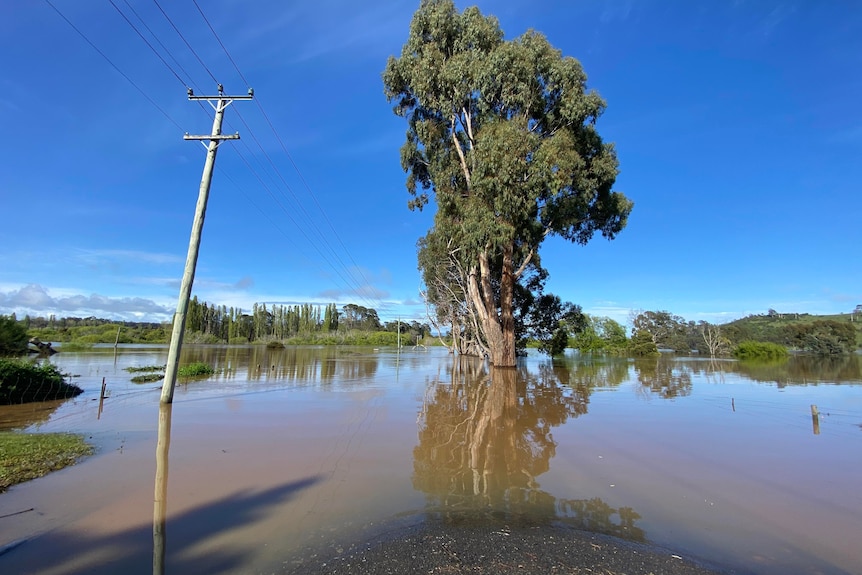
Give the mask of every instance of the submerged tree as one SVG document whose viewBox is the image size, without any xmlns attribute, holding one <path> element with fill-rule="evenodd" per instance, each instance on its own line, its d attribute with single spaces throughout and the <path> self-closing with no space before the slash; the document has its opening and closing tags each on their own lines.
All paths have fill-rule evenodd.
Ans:
<svg viewBox="0 0 862 575">
<path fill-rule="evenodd" d="M 553 234 L 583 245 L 597 232 L 611 240 L 625 225 L 633 204 L 622 194 L 612 190 L 619 166 L 613 146 L 603 141 L 593 126 L 606 105 L 599 95 L 586 89 L 586 77 L 577 59 L 562 56 L 542 35 L 532 31 L 506 42 L 497 20 L 472 7 L 459 14 L 451 0 L 423 0 L 411 23 L 410 34 L 399 58 L 390 57 L 384 75 L 385 92 L 396 113 L 408 121 L 407 140 L 401 151 L 402 166 L 408 173 L 407 188 L 413 197 L 408 206 L 421 209 L 429 202 L 429 189 L 436 200 L 435 232 L 452 243 L 464 268 L 467 302 L 475 316 L 492 362 L 499 367 L 515 365 L 515 338 L 514 295 L 545 237 Z"/>
</svg>

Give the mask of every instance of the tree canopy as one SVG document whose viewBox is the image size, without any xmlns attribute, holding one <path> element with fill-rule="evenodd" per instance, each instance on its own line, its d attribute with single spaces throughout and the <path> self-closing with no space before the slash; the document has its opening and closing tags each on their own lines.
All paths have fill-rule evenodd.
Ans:
<svg viewBox="0 0 862 575">
<path fill-rule="evenodd" d="M 544 36 L 532 30 L 512 40 L 506 40 L 496 18 L 484 15 L 474 6 L 459 13 L 451 0 L 423 0 L 411 23 L 410 33 L 399 58 L 390 57 L 383 76 L 386 94 L 396 114 L 406 119 L 408 128 L 400 159 L 406 172 L 411 209 L 423 209 L 433 195 L 437 208 L 429 245 L 446 246 L 445 257 L 459 272 L 458 296 L 475 318 L 479 347 L 486 349 L 494 365 L 510 366 L 515 364 L 515 313 L 513 304 L 517 285 L 525 285 L 530 270 L 541 274 L 537 251 L 546 237 L 553 234 L 583 245 L 597 232 L 611 239 L 624 228 L 633 203 L 613 188 L 619 167 L 613 145 L 604 142 L 594 127 L 606 104 L 599 95 L 586 89 L 586 77 L 579 62 L 555 49 Z"/>
<path fill-rule="evenodd" d="M 5 356 L 24 355 L 27 351 L 27 347 L 28 339 L 27 332 L 24 326 L 17 322 L 14 316 L 6 316 L 0 315 L 0 357 Z"/>
</svg>

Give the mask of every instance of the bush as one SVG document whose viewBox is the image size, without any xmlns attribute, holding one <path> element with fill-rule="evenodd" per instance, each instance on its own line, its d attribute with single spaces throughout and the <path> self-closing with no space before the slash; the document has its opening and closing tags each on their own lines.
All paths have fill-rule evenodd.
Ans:
<svg viewBox="0 0 862 575">
<path fill-rule="evenodd" d="M 658 356 L 659 352 L 656 344 L 653 340 L 652 336 L 648 331 L 639 330 L 634 333 L 629 341 L 629 351 L 631 355 L 638 357 L 645 357 Z"/>
<path fill-rule="evenodd" d="M 23 360 L 0 359 L 0 405 L 4 405 L 69 398 L 80 394 L 84 391 L 77 386 L 64 382 L 64 374 L 53 365 L 47 362 L 40 365 L 34 362 Z"/>
<path fill-rule="evenodd" d="M 179 377 L 198 377 L 211 375 L 215 373 L 214 368 L 208 364 L 201 362 L 197 362 L 184 366 L 180 367 L 177 373 Z"/>
<path fill-rule="evenodd" d="M 768 360 L 772 360 L 784 358 L 788 355 L 787 349 L 783 346 L 770 342 L 750 341 L 743 341 L 734 348 L 732 355 L 737 358 L 743 360 L 751 359 Z"/>
<path fill-rule="evenodd" d="M 7 316 L 0 316 L 0 356 L 12 356 L 25 354 L 27 350 L 28 336 L 25 328 L 14 319 Z"/>
</svg>

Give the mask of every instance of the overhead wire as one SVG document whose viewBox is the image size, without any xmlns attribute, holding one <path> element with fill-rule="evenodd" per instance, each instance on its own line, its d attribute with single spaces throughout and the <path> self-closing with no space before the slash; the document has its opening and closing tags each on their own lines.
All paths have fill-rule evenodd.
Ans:
<svg viewBox="0 0 862 575">
<path fill-rule="evenodd" d="M 158 0 L 153 0 L 153 1 L 166 19 L 201 65 L 207 72 L 214 83 L 218 84 L 218 81 L 207 65 L 203 61 L 172 20 L 159 3 Z"/>
<path fill-rule="evenodd" d="M 150 43 L 146 38 L 131 21 L 120 9 L 114 2 L 113 0 L 108 0 L 113 7 L 120 15 L 138 35 L 150 49 L 177 79 L 183 85 L 188 86 L 188 85 L 161 55 Z"/>
<path fill-rule="evenodd" d="M 44 0 L 54 11 L 112 67 L 117 72 L 130 84 L 152 105 L 167 119 L 181 131 L 183 129 L 178 122 L 174 119 L 160 106 L 137 84 L 125 73 L 101 50 L 77 27 L 72 23 L 70 19 L 63 14 L 50 0 Z"/>
<path fill-rule="evenodd" d="M 157 103 L 92 41 L 61 11 L 49 0 L 45 0 L 48 5 L 93 49 L 167 119 L 179 129 L 183 130 L 182 126 Z M 346 288 L 352 282 L 343 276 L 337 266 L 332 263 L 273 194 L 262 178 L 241 152 L 237 150 L 238 155 L 295 226 L 327 263 L 345 283 Z M 195 86 L 193 82 L 186 82 L 155 48 L 113 0 L 109 0 L 112 6 L 183 87 Z M 170 51 L 128 2 L 124 0 L 129 8 L 168 56 L 183 72 L 190 79 L 190 75 L 182 66 Z M 283 236 L 289 238 L 285 231 L 278 226 L 261 207 L 255 203 L 225 171 L 219 168 L 220 173 L 224 174 L 255 208 L 263 214 Z M 166 13 L 159 7 L 162 13 L 211 77 L 216 78 L 206 65 L 187 42 L 182 34 Z M 262 147 L 245 120 L 242 121 L 255 141 Z M 209 114 L 202 102 L 198 101 L 200 107 L 209 118 Z M 370 304 L 370 300 L 365 301 Z"/>
<path fill-rule="evenodd" d="M 279 203 L 280 207 L 290 218 L 306 239 L 311 243 L 314 248 L 335 271 L 337 275 L 347 282 L 347 286 L 353 283 L 352 290 L 371 307 L 375 305 L 373 300 L 366 296 L 367 286 L 370 286 L 370 282 L 365 278 L 366 285 L 363 285 L 354 278 L 349 269 L 340 258 L 337 253 L 329 244 L 324 234 L 317 230 L 323 244 L 328 247 L 333 256 L 338 259 L 340 264 L 345 270 L 352 280 L 346 280 L 343 274 L 338 270 L 337 266 L 333 265 L 323 253 L 321 249 L 315 245 L 308 235 L 294 219 L 290 216 L 288 211 Z M 293 197 L 297 207 L 304 213 L 308 221 L 312 221 L 310 216 L 283 177 L 277 167 L 259 141 L 254 133 L 242 117 L 238 109 L 237 113 L 252 138 L 256 143 L 279 176 L 285 186 Z M 215 76 L 203 60 L 193 48 L 179 28 L 173 21 L 157 0 L 153 0 L 162 14 L 177 34 L 214 81 L 218 83 Z M 199 5 L 195 3 L 196 7 L 201 14 L 211 31 L 228 56 L 231 62 L 237 70 L 240 76 L 248 86 L 248 83 L 233 59 L 229 54 L 218 36 L 206 17 Z M 313 198 L 338 239 L 351 260 L 353 260 L 352 256 L 346 248 L 334 228 L 317 202 L 316 198 Z M 239 156 L 243 160 L 259 181 L 263 182 L 262 178 L 256 173 L 249 162 L 237 151 Z M 353 261 L 354 267 L 363 275 L 360 267 Z M 279 138 L 279 136 L 270 122 L 270 126 Z M 286 148 L 282 142 L 283 149 L 287 152 Z M 159 58 L 167 65 L 163 58 Z M 170 54 L 169 49 L 164 49 Z M 311 191 L 306 182 L 306 187 Z M 298 169 L 294 162 L 294 168 Z M 258 106 L 262 108 L 258 101 Z M 272 194 L 267 187 L 267 191 Z M 154 53 L 159 54 L 153 49 Z M 152 48 L 151 44 L 147 43 Z M 144 37 L 139 33 L 142 38 Z"/>
<path fill-rule="evenodd" d="M 162 49 L 180 70 L 190 82 L 182 82 L 187 86 L 191 86 L 191 75 L 173 55 L 171 51 L 164 45 L 158 36 L 148 25 L 128 0 L 124 0 L 124 2 L 127 6 Z"/>
<path fill-rule="evenodd" d="M 318 227 L 311 225 L 348 277 L 343 274 L 338 266 L 333 263 L 278 199 L 240 150 L 236 150 L 240 158 L 296 228 L 350 290 L 371 307 L 386 308 L 390 305 L 379 298 L 372 300 L 368 293 L 371 283 L 362 271 L 338 234 L 289 152 L 281 137 L 260 102 L 256 99 L 260 110 L 295 170 L 338 241 L 364 282 L 360 283 Z M 190 81 L 185 81 L 113 0 L 109 0 L 112 6 L 183 87 L 194 86 L 189 73 L 128 1 L 124 0 L 126 5 L 165 53 Z M 155 108 L 181 131 L 182 127 L 79 29 L 51 2 L 51 1 L 46 0 L 47 4 Z M 241 114 L 236 111 L 249 134 L 260 149 L 284 186 L 290 193 L 296 205 L 308 221 L 312 219 L 277 166 Z M 154 0 L 158 9 L 213 81 L 218 83 L 214 74 L 194 49 L 158 1 Z M 192 0 L 207 25 L 242 80 L 247 84 L 247 80 L 212 26 L 198 3 Z M 289 239 L 288 235 L 240 188 L 232 178 L 227 177 L 234 185 L 274 226 L 284 236 Z M 200 100 L 199 105 L 206 115 L 211 116 Z M 243 143 L 250 152 L 255 155 L 244 141 Z M 276 190 L 278 185 L 273 178 Z M 227 174 L 221 168 L 220 173 Z"/>
<path fill-rule="evenodd" d="M 371 283 L 355 260 L 322 207 L 299 167 L 288 150 L 283 140 L 265 110 L 259 98 L 255 98 L 256 104 L 305 188 L 329 227 L 333 235 L 339 243 L 363 281 L 365 285 L 358 285 L 360 292 L 366 287 L 370 287 Z M 250 84 L 214 28 L 201 7 L 196 0 L 192 0 L 199 13 L 228 59 L 244 83 L 248 86 Z M 290 192 L 305 215 L 310 217 L 274 163 L 255 137 L 254 138 L 275 169 L 285 186 Z M 239 112 L 237 114 L 250 133 L 252 132 Z M 330 246 L 330 249 L 344 267 L 347 268 L 335 251 Z M 325 237 L 322 233 L 321 236 L 327 244 Z"/>
</svg>

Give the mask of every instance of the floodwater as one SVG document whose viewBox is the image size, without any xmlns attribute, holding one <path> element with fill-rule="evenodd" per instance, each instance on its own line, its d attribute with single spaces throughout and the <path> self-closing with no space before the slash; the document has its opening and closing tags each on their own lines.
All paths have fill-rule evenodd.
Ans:
<svg viewBox="0 0 862 575">
<path fill-rule="evenodd" d="M 382 534 L 425 521 L 479 524 L 559 522 L 661 547 L 668 552 L 742 574 L 862 574 L 862 356 L 825 360 L 799 357 L 780 364 L 745 365 L 734 361 L 668 357 L 646 360 L 579 358 L 576 354 L 556 363 L 532 355 L 516 370 L 494 370 L 477 361 L 450 357 L 444 349 L 289 348 L 186 346 L 181 362 L 204 361 L 217 367 L 217 376 L 178 385 L 172 408 L 159 410 L 159 383 L 135 385 L 125 367 L 165 364 L 167 349 L 142 346 L 57 354 L 50 360 L 74 377 L 85 393 L 72 400 L 34 406 L 0 407 L 0 427 L 84 433 L 98 452 L 80 464 L 0 493 L 0 573 L 274 573 L 297 570 Z M 103 377 L 108 397 L 98 406 Z"/>
</svg>

